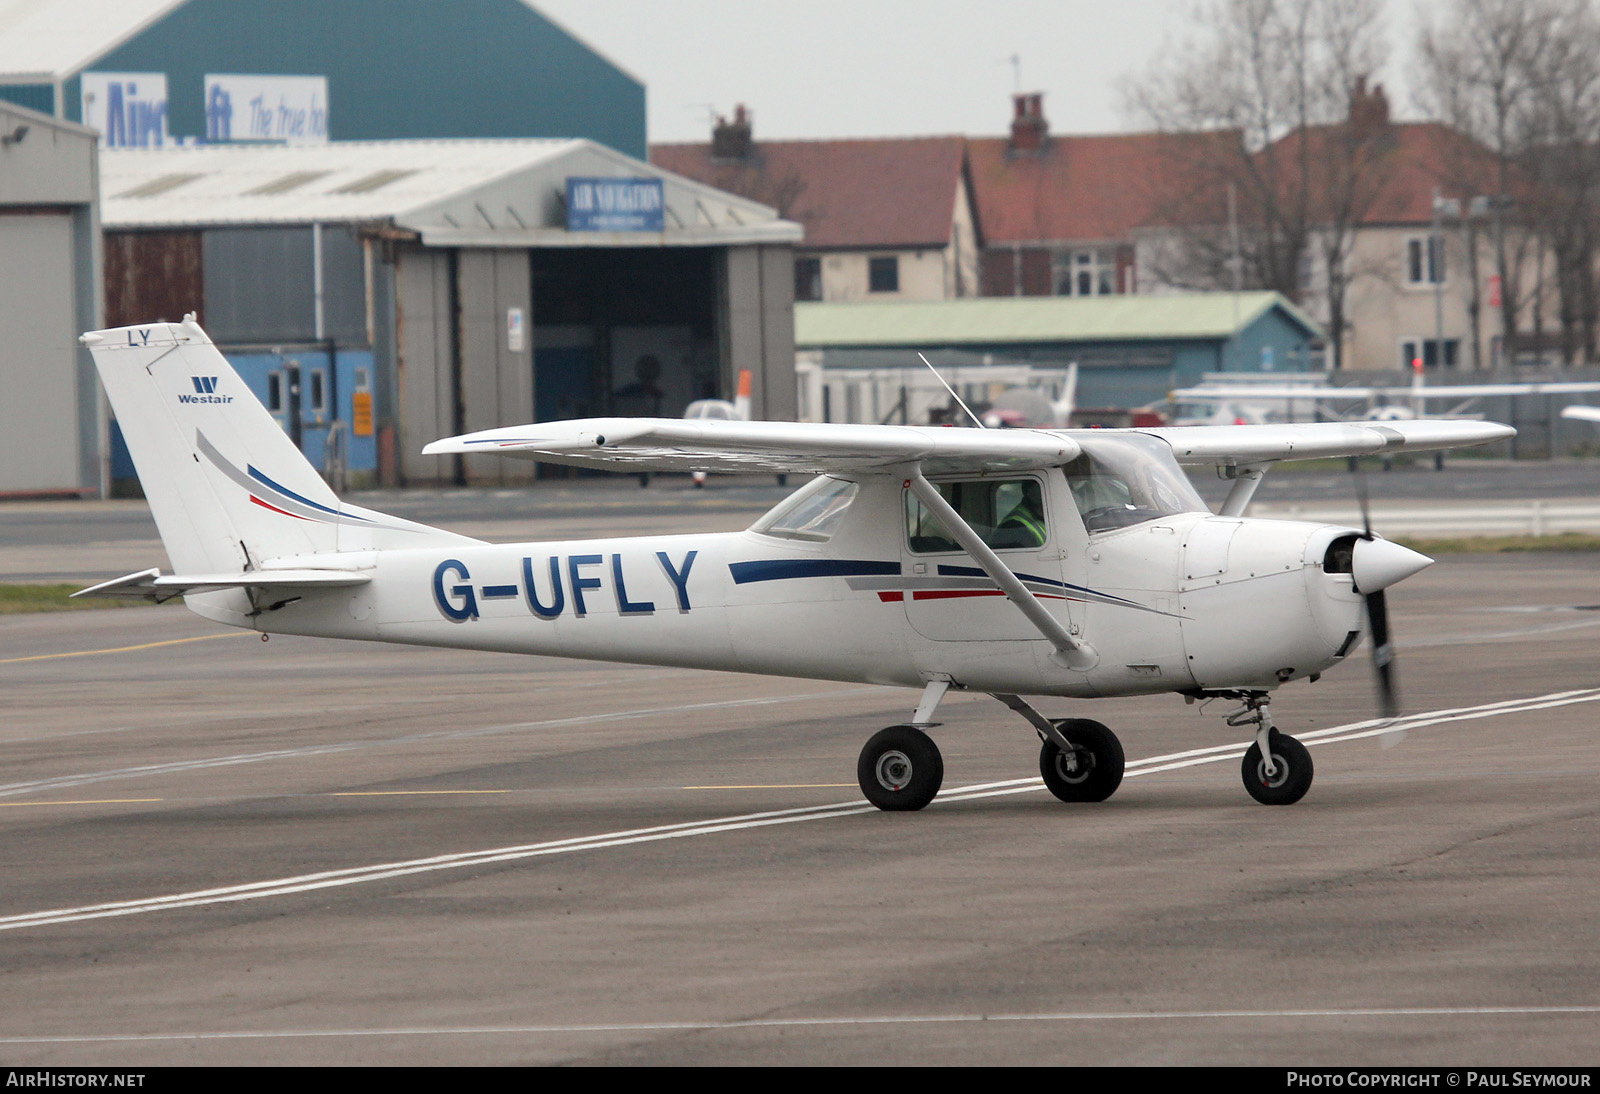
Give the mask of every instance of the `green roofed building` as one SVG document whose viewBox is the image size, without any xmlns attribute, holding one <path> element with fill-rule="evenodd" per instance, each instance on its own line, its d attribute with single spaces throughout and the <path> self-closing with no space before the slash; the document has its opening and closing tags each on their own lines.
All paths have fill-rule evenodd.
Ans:
<svg viewBox="0 0 1600 1094">
<path fill-rule="evenodd" d="M 1319 367 L 1323 332 L 1317 323 L 1276 292 L 1241 292 L 1136 296 L 987 298 L 883 303 L 800 303 L 796 305 L 796 351 L 828 368 L 881 368 L 918 363 L 915 354 L 921 351 L 937 366 L 1022 365 L 1053 369 L 1079 365 L 1077 403 L 1086 407 L 1135 407 L 1163 399 L 1172 388 L 1196 384 L 1207 372 L 1302 372 Z"/>
</svg>

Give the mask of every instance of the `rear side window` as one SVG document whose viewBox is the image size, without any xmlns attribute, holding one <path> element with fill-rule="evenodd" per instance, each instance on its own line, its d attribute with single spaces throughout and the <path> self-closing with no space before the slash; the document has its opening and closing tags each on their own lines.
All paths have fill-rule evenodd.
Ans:
<svg viewBox="0 0 1600 1094">
<path fill-rule="evenodd" d="M 857 483 L 821 476 L 782 502 L 751 526 L 751 531 L 776 537 L 819 542 L 827 541 L 835 534 L 858 490 Z"/>
</svg>

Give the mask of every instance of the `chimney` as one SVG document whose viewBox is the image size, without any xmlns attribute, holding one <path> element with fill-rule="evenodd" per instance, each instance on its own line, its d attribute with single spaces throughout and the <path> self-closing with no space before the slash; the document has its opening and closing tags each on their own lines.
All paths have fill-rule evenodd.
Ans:
<svg viewBox="0 0 1600 1094">
<path fill-rule="evenodd" d="M 1349 121 L 1352 127 L 1360 130 L 1377 129 L 1387 126 L 1390 120 L 1389 104 L 1382 84 L 1374 84 L 1371 91 L 1367 90 L 1365 75 L 1357 77 L 1350 96 L 1349 109 Z"/>
<path fill-rule="evenodd" d="M 1048 126 L 1042 111 L 1042 93 L 1014 94 L 1014 115 L 1011 126 L 1010 150 L 1014 152 L 1039 151 L 1044 147 L 1048 137 Z"/>
<path fill-rule="evenodd" d="M 721 116 L 717 117 L 712 134 L 711 155 L 714 160 L 747 160 L 753 149 L 751 120 L 744 105 L 738 104 L 732 122 Z"/>
</svg>

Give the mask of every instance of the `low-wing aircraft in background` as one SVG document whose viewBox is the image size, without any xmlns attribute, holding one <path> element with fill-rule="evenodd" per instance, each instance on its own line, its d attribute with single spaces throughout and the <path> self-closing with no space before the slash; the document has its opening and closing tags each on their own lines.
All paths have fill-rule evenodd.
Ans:
<svg viewBox="0 0 1600 1094">
<path fill-rule="evenodd" d="M 1341 403 L 1359 405 L 1347 414 L 1334 415 L 1346 420 L 1401 421 L 1426 418 L 1430 402 L 1440 408 L 1434 416 L 1444 418 L 1467 417 L 1477 400 L 1488 397 L 1590 394 L 1600 392 L 1600 382 L 1578 381 L 1426 385 L 1421 360 L 1413 362 L 1413 378 L 1410 386 L 1336 386 L 1312 384 L 1207 381 L 1198 386 L 1172 391 L 1171 398 L 1176 402 L 1263 401 L 1286 404 L 1306 403 L 1324 406 Z"/>
<path fill-rule="evenodd" d="M 817 476 L 743 532 L 494 545 L 339 501 L 191 318 L 85 334 L 175 572 L 148 568 L 78 594 L 185 599 L 191 610 L 213 621 L 259 631 L 782 675 L 921 689 L 913 717 L 870 738 L 856 764 L 862 793 L 881 809 L 921 809 L 940 789 L 944 761 L 930 734 L 937 705 L 950 689 L 987 692 L 1018 713 L 1042 740 L 1038 766 L 1049 790 L 1065 802 L 1107 799 L 1123 779 L 1124 753 L 1115 733 L 1095 720 L 1047 718 L 1021 695 L 1081 698 L 1165 693 L 1239 701 L 1228 724 L 1253 727 L 1241 774 L 1251 796 L 1269 805 L 1298 801 L 1313 780 L 1308 750 L 1273 727 L 1268 700 L 1285 683 L 1316 679 L 1373 633 L 1386 703 L 1391 703 L 1384 590 L 1431 561 L 1359 528 L 1246 518 L 1248 502 L 1267 467 L 1284 460 L 1483 444 L 1513 435 L 1509 426 L 1469 421 L 1057 431 L 626 418 L 532 424 L 434 441 L 426 454 L 482 453 L 615 470 L 809 473 Z M 1222 466 L 1235 485 L 1218 515 L 1207 511 L 1180 466 Z"/>
</svg>

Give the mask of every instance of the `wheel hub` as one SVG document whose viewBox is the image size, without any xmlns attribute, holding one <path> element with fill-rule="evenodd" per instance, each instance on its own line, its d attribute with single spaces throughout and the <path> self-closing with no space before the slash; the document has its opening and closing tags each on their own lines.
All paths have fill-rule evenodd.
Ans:
<svg viewBox="0 0 1600 1094">
<path fill-rule="evenodd" d="M 1275 789 L 1283 786 L 1289 780 L 1289 765 L 1281 755 L 1271 754 L 1271 761 L 1272 769 L 1269 775 L 1267 768 L 1267 761 L 1265 757 L 1257 766 L 1257 779 L 1262 786 Z"/>
<path fill-rule="evenodd" d="M 897 750 L 890 750 L 879 757 L 875 766 L 875 772 L 879 784 L 888 790 L 899 791 L 911 782 L 913 766 L 909 757 L 904 753 Z"/>
<path fill-rule="evenodd" d="M 1058 753 L 1055 760 L 1057 772 L 1063 780 L 1073 784 L 1080 783 L 1087 779 L 1094 764 L 1093 754 L 1086 749 L 1075 748 L 1070 751 Z"/>
</svg>

